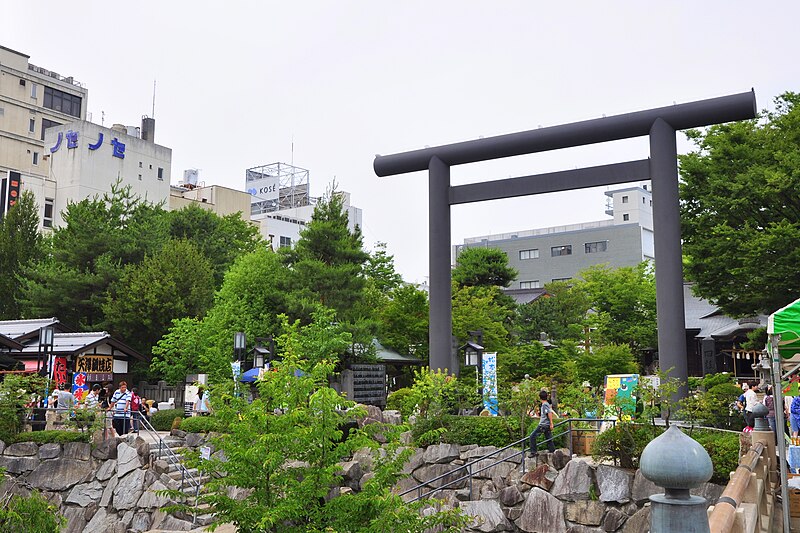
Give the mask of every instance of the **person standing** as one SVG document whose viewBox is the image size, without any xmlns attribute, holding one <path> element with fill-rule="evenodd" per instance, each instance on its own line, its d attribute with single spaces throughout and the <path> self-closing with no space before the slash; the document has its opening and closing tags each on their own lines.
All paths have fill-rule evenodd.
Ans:
<svg viewBox="0 0 800 533">
<path fill-rule="evenodd" d="M 763 404 L 768 408 L 767 418 L 769 425 L 773 432 L 776 432 L 776 437 L 777 435 L 775 407 L 774 398 L 772 388 L 771 386 L 767 386 L 765 392 L 765 396 L 763 400 Z"/>
<path fill-rule="evenodd" d="M 127 389 L 127 382 L 121 381 L 119 385 L 119 389 L 114 392 L 110 399 L 110 409 L 113 409 L 113 419 L 112 423 L 117 435 L 121 436 L 128 433 L 129 425 L 131 397 L 131 393 Z"/>
<path fill-rule="evenodd" d="M 203 416 L 209 416 L 211 411 L 210 407 L 210 403 L 208 398 L 208 394 L 203 387 L 198 387 L 198 393 L 194 401 L 194 411 L 196 415 Z"/>
<path fill-rule="evenodd" d="M 547 442 L 548 449 L 551 453 L 555 451 L 555 446 L 552 440 L 552 430 L 554 426 L 553 421 L 553 411 L 551 406 L 547 399 L 547 391 L 540 391 L 539 396 L 541 404 L 540 409 L 540 418 L 538 426 L 531 434 L 529 438 L 530 451 L 531 455 L 535 455 L 537 451 L 538 447 L 536 442 L 538 435 L 543 433 Z"/>
<path fill-rule="evenodd" d="M 135 433 L 139 432 L 140 419 L 142 408 L 142 400 L 138 393 L 137 388 L 131 388 L 131 395 L 130 408 L 133 431 Z"/>
<path fill-rule="evenodd" d="M 90 392 L 89 391 L 84 399 L 84 407 L 88 409 L 98 409 L 100 402 L 100 392 L 101 388 L 99 384 L 94 384 Z"/>
<path fill-rule="evenodd" d="M 757 385 L 751 385 L 744 393 L 744 415 L 747 426 L 752 429 L 754 425 L 754 416 L 752 412 L 754 407 L 759 403 L 758 401 L 757 392 L 758 388 Z"/>
</svg>

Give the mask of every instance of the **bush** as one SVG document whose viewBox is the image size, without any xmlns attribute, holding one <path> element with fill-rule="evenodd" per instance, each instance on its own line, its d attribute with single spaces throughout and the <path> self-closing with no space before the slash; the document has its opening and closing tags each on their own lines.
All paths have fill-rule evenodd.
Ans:
<svg viewBox="0 0 800 533">
<path fill-rule="evenodd" d="M 23 531 L 27 533 L 58 533 L 62 526 L 66 525 L 66 520 L 59 512 L 57 507 L 52 505 L 38 492 L 34 491 L 27 497 L 14 494 L 8 499 L 4 498 L 0 510 L 0 531 Z"/>
<path fill-rule="evenodd" d="M 190 433 L 224 432 L 225 426 L 220 419 L 214 416 L 198 416 L 187 418 L 182 420 L 180 426 L 180 430 Z"/>
<path fill-rule="evenodd" d="M 184 411 L 180 409 L 170 409 L 168 410 L 159 411 L 152 415 L 151 419 L 151 423 L 155 430 L 160 431 L 171 431 L 173 422 L 176 418 L 182 419 L 184 415 Z"/>
<path fill-rule="evenodd" d="M 739 459 L 739 434 L 737 433 L 706 430 L 695 430 L 691 436 L 705 448 L 712 460 L 713 466 L 713 475 L 710 482 L 720 484 L 726 484 L 730 478 L 730 472 L 735 471 L 738 465 Z"/>
<path fill-rule="evenodd" d="M 386 407 L 387 410 L 399 410 L 405 419 L 412 414 L 414 406 L 413 401 L 414 393 L 412 389 L 408 387 L 403 387 L 389 394 Z"/>
<path fill-rule="evenodd" d="M 38 444 L 55 443 L 82 442 L 91 442 L 91 433 L 79 431 L 59 430 L 47 430 L 45 431 L 24 432 L 17 434 L 5 441 L 8 444 L 19 442 L 33 442 Z"/>
<path fill-rule="evenodd" d="M 418 446 L 424 446 L 441 442 L 461 445 L 474 444 L 481 446 L 490 446 L 503 447 L 520 439 L 520 433 L 519 420 L 515 418 L 479 416 L 465 416 L 445 415 L 436 420 L 430 419 L 418 420 L 412 429 L 412 434 Z M 554 440 L 556 447 L 566 447 L 566 435 Z M 556 428 L 554 434 L 560 433 L 560 428 Z M 529 422 L 527 426 L 534 428 L 533 424 Z"/>
<path fill-rule="evenodd" d="M 639 460 L 642 452 L 650 441 L 663 431 L 663 428 L 656 428 L 652 426 L 629 423 L 618 423 L 616 425 L 598 434 L 593 445 L 592 452 L 593 457 L 596 461 L 611 460 L 618 460 L 621 467 L 626 468 L 638 468 Z"/>
</svg>

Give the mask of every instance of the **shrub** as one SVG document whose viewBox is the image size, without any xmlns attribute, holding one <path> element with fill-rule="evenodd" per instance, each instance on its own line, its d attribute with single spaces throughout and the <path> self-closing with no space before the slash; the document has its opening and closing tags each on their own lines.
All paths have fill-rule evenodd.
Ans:
<svg viewBox="0 0 800 533">
<path fill-rule="evenodd" d="M 25 497 L 15 494 L 11 495 L 8 499 L 4 498 L 0 507 L 0 531 L 23 531 L 27 533 L 58 533 L 66 523 L 65 518 L 58 512 L 58 508 L 52 505 L 38 492 L 34 491 L 29 496 Z"/>
<path fill-rule="evenodd" d="M 17 434 L 7 440 L 6 443 L 9 444 L 19 442 L 32 442 L 40 444 L 53 443 L 84 442 L 91 442 L 91 433 L 79 431 L 59 430 L 47 430 L 45 431 L 26 432 Z"/>
<path fill-rule="evenodd" d="M 730 480 L 730 472 L 735 471 L 738 465 L 739 457 L 739 433 L 705 430 L 695 430 L 691 436 L 705 448 L 712 460 L 713 468 L 713 475 L 711 479 L 711 483 L 725 484 Z"/>
<path fill-rule="evenodd" d="M 503 447 L 520 439 L 519 419 L 509 417 L 465 416 L 446 415 L 436 420 L 430 419 L 418 420 L 412 429 L 412 434 L 418 446 L 424 446 L 441 442 L 461 445 L 474 444 L 481 446 L 490 446 Z M 566 435 L 554 440 L 556 447 L 566 447 Z M 554 435 L 560 433 L 560 428 L 556 428 Z M 534 427 L 531 423 L 527 423 L 530 428 Z"/>
<path fill-rule="evenodd" d="M 189 433 L 197 433 L 220 432 L 224 431 L 225 426 L 220 419 L 214 416 L 198 416 L 188 418 L 181 420 L 180 429 Z"/>
<path fill-rule="evenodd" d="M 155 430 L 160 431 L 171 431 L 173 422 L 177 418 L 182 419 L 184 415 L 183 410 L 177 409 L 171 409 L 167 410 L 159 411 L 151 416 L 151 423 Z"/>
<path fill-rule="evenodd" d="M 645 447 L 658 433 L 663 432 L 662 428 L 630 423 L 619 423 L 598 434 L 593 445 L 592 454 L 596 461 L 611 460 L 618 460 L 621 467 L 626 468 L 638 468 L 640 456 Z"/>
<path fill-rule="evenodd" d="M 386 409 L 391 410 L 399 410 L 404 418 L 410 416 L 413 411 L 414 405 L 413 401 L 414 393 L 411 388 L 406 387 L 397 390 L 388 395 Z"/>
</svg>

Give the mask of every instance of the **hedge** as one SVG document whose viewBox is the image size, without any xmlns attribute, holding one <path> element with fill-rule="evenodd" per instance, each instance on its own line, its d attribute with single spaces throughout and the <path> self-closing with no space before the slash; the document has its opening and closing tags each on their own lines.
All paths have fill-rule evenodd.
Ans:
<svg viewBox="0 0 800 533">
<path fill-rule="evenodd" d="M 43 431 L 23 432 L 10 437 L 5 443 L 10 444 L 20 442 L 32 442 L 40 444 L 53 443 L 84 442 L 91 442 L 91 432 L 86 432 L 63 430 L 45 430 Z"/>
<path fill-rule="evenodd" d="M 503 447 L 522 438 L 519 419 L 510 417 L 465 416 L 453 415 L 445 415 L 435 419 L 422 419 L 417 421 L 412 428 L 412 434 L 417 444 L 421 446 L 439 442 L 464 445 L 471 444 L 476 444 L 480 446 L 490 446 Z M 525 437 L 535 428 L 536 420 L 531 420 L 527 425 Z M 566 435 L 554 441 L 556 447 L 564 447 L 566 442 Z M 562 429 L 556 428 L 553 434 L 558 434 Z M 544 449 L 544 445 L 540 444 L 540 448 Z M 438 432 L 439 427 L 443 429 Z"/>
<path fill-rule="evenodd" d="M 214 416 L 196 416 L 188 418 L 182 420 L 180 427 L 181 430 L 190 433 L 224 432 L 226 427 L 222 420 Z"/>
<path fill-rule="evenodd" d="M 713 466 L 713 475 L 710 482 L 720 484 L 727 484 L 730 478 L 730 473 L 736 470 L 739 460 L 739 433 L 705 430 L 695 430 L 691 436 L 705 448 L 711 458 Z"/>
<path fill-rule="evenodd" d="M 172 429 L 173 421 L 177 418 L 183 419 L 184 411 L 180 409 L 170 409 L 168 410 L 160 410 L 151 416 L 151 423 L 154 429 L 158 431 L 169 431 Z"/>
</svg>

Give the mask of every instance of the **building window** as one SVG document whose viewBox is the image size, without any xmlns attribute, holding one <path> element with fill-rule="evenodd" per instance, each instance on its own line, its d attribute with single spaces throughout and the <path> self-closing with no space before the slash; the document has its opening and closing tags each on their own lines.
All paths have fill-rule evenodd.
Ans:
<svg viewBox="0 0 800 533">
<path fill-rule="evenodd" d="M 141 181 L 142 179 L 142 174 L 138 174 L 138 180 Z"/>
<path fill-rule="evenodd" d="M 36 121 L 34 118 L 30 118 L 32 119 L 29 119 L 29 132 L 31 133 L 35 133 L 35 125 Z"/>
<path fill-rule="evenodd" d="M 150 168 L 152 170 L 153 167 L 151 163 L 149 166 L 149 170 Z"/>
<path fill-rule="evenodd" d="M 33 152 L 32 162 L 34 166 L 39 164 L 39 153 L 37 152 Z"/>
<path fill-rule="evenodd" d="M 46 197 L 44 207 L 43 226 L 49 228 L 53 228 L 53 218 L 54 204 L 54 200 Z"/>
<path fill-rule="evenodd" d="M 627 214 L 623 214 L 623 221 L 629 221 L 629 214 L 625 213 Z"/>
<path fill-rule="evenodd" d="M 81 97 L 72 95 L 50 87 L 45 87 L 44 94 L 44 107 L 50 109 L 57 111 L 76 117 L 80 117 L 81 113 Z"/>
<path fill-rule="evenodd" d="M 572 279 L 570 277 L 566 277 L 564 278 L 552 278 L 552 281 L 555 282 L 566 282 Z"/>
<path fill-rule="evenodd" d="M 561 256 L 572 255 L 572 246 L 570 245 L 551 247 L 551 257 Z"/>
<path fill-rule="evenodd" d="M 532 281 L 520 281 L 520 289 L 536 289 L 540 288 L 540 283 L 537 279 Z"/>
<path fill-rule="evenodd" d="M 622 197 L 622 203 L 628 203 L 629 199 L 630 198 L 626 195 L 625 195 L 623 196 Z"/>
<path fill-rule="evenodd" d="M 164 169 L 160 167 L 159 166 L 157 173 L 158 180 L 164 181 L 164 175 L 163 177 L 164 171 L 163 173 Z"/>
<path fill-rule="evenodd" d="M 140 160 L 139 164 L 139 168 L 143 168 L 143 164 Z"/>
<path fill-rule="evenodd" d="M 31 83 L 31 98 L 36 98 L 37 96 L 37 91 L 38 85 L 35 83 Z"/>
<path fill-rule="evenodd" d="M 42 120 L 41 133 L 41 140 L 44 140 L 45 136 L 45 133 L 46 129 L 52 127 L 62 125 L 59 123 L 55 122 L 48 119 L 43 118 Z"/>
<path fill-rule="evenodd" d="M 290 237 L 280 236 L 279 247 L 282 248 L 287 247 L 291 247 L 292 242 Z"/>
<path fill-rule="evenodd" d="M 644 197 L 642 198 L 643 204 L 646 204 L 646 199 Z"/>
<path fill-rule="evenodd" d="M 539 249 L 529 249 L 527 250 L 519 250 L 519 260 L 539 259 Z"/>
<path fill-rule="evenodd" d="M 594 242 L 585 243 L 585 253 L 589 254 L 590 253 L 604 252 L 607 251 L 607 245 L 608 241 L 600 241 Z"/>
</svg>

